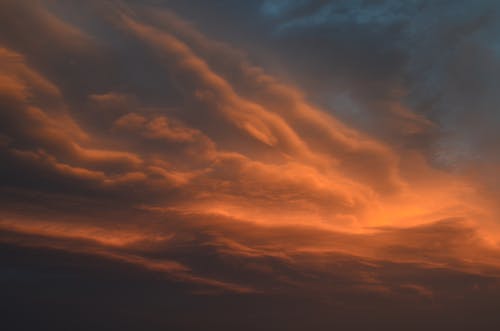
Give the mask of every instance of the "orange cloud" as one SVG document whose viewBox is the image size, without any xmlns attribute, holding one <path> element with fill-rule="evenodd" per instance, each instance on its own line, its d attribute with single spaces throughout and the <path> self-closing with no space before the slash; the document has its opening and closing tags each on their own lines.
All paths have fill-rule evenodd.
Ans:
<svg viewBox="0 0 500 331">
<path fill-rule="evenodd" d="M 423 276 L 442 271 L 497 278 L 500 268 L 495 206 L 478 195 L 478 185 L 470 178 L 434 168 L 418 152 L 395 148 L 345 124 L 308 101 L 301 91 L 282 82 L 247 62 L 241 53 L 208 38 L 173 14 L 123 10 L 103 19 L 113 32 L 147 47 L 137 51 L 148 55 L 156 70 L 173 79 L 182 96 L 175 106 L 131 86 L 99 82 L 82 97 L 76 97 L 47 77 L 19 52 L 0 47 L 0 151 L 7 168 L 2 178 L 6 188 L 37 193 L 53 203 L 54 208 L 40 210 L 39 216 L 20 217 L 20 209 L 44 204 L 21 194 L 15 208 L 4 204 L 1 216 L 7 215 L 16 221 L 0 220 L 1 241 L 21 245 L 37 245 L 99 256 L 136 265 L 182 281 L 240 293 L 252 293 L 292 288 L 319 293 L 335 279 L 353 291 L 366 291 L 386 295 L 411 293 L 421 298 L 435 298 L 436 288 Z M 91 37 L 44 11 L 35 21 L 48 22 L 48 33 L 68 47 L 76 50 Z M 388 104 L 406 133 L 420 133 L 434 124 L 397 104 Z M 96 224 L 101 208 L 123 212 Z M 77 203 L 55 198 L 55 193 L 76 198 Z M 416 274 L 403 277 L 397 272 L 408 267 Z M 215 266 L 211 271 L 201 267 L 206 259 Z M 46 221 L 56 214 L 58 220 Z"/>
</svg>

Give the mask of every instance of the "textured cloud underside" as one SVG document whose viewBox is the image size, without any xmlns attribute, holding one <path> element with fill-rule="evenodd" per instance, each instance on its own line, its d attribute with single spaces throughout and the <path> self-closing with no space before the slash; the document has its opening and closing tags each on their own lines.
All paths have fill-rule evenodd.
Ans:
<svg viewBox="0 0 500 331">
<path fill-rule="evenodd" d="M 71 13 L 27 1 L 4 1 L 0 6 L 3 18 L 0 46 L 0 143 L 1 165 L 0 242 L 17 246 L 55 249 L 76 254 L 86 254 L 139 267 L 191 285 L 202 293 L 269 293 L 295 291 L 321 296 L 342 292 L 428 300 L 437 295 L 452 296 L 456 290 L 475 291 L 479 285 L 494 289 L 500 268 L 496 223 L 497 210 L 474 177 L 434 168 L 422 152 L 398 147 L 344 123 L 308 100 L 304 92 L 252 65 L 241 52 L 207 37 L 172 12 L 89 2 L 78 22 L 70 23 Z M 395 116 L 394 130 L 416 133 L 435 127 L 435 123 L 399 104 L 387 105 Z M 459 280 L 460 275 L 471 275 L 470 282 L 444 285 L 436 274 Z M 21 13 L 30 20 L 19 24 L 8 13 Z"/>
</svg>

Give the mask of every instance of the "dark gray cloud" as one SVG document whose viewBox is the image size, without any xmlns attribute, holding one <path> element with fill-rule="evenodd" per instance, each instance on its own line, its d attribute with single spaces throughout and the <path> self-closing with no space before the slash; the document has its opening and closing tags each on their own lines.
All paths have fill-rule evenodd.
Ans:
<svg viewBox="0 0 500 331">
<path fill-rule="evenodd" d="M 438 163 L 458 167 L 465 166 L 471 161 L 496 159 L 497 152 L 490 142 L 498 140 L 497 82 L 499 61 L 497 40 L 500 29 L 498 25 L 499 5 L 494 1 L 439 1 L 266 1 L 262 8 L 263 14 L 275 22 L 275 37 L 279 40 L 287 40 L 300 46 L 303 41 L 315 46 L 313 54 L 307 54 L 308 46 L 298 58 L 303 61 L 310 60 L 306 70 L 317 68 L 312 77 L 323 90 L 321 98 L 326 103 L 331 102 L 332 111 L 347 112 L 354 122 L 359 121 L 368 128 L 377 122 L 377 117 L 398 116 L 389 110 L 391 102 L 398 102 L 437 125 L 430 132 L 424 125 L 423 134 L 433 134 L 431 144 L 432 156 Z M 425 137 L 417 135 L 418 140 L 425 142 Z M 324 58 L 318 59 L 316 54 L 324 54 Z M 354 77 L 359 77 L 354 81 L 348 81 Z"/>
</svg>

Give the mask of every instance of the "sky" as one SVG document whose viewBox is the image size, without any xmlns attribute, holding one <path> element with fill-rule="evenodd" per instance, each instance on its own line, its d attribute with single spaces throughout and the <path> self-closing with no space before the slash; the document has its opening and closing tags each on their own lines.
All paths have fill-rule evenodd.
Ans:
<svg viewBox="0 0 500 331">
<path fill-rule="evenodd" d="M 499 327 L 500 281 L 500 93 L 500 2 L 493 0 L 333 0 L 87 0 L 0 0 L 0 325 L 8 330 L 491 330 Z"/>
</svg>

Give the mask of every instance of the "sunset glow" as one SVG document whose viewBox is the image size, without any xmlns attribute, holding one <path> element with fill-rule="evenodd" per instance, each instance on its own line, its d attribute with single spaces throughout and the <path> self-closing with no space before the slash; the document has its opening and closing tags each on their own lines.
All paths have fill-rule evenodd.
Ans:
<svg viewBox="0 0 500 331">
<path fill-rule="evenodd" d="M 498 78 L 500 71 L 498 2 L 492 1 L 331 1 L 299 0 L 217 1 L 60 1 L 0 0 L 0 227 L 2 303 L 5 330 L 496 330 L 500 323 L 500 228 Z"/>
</svg>

